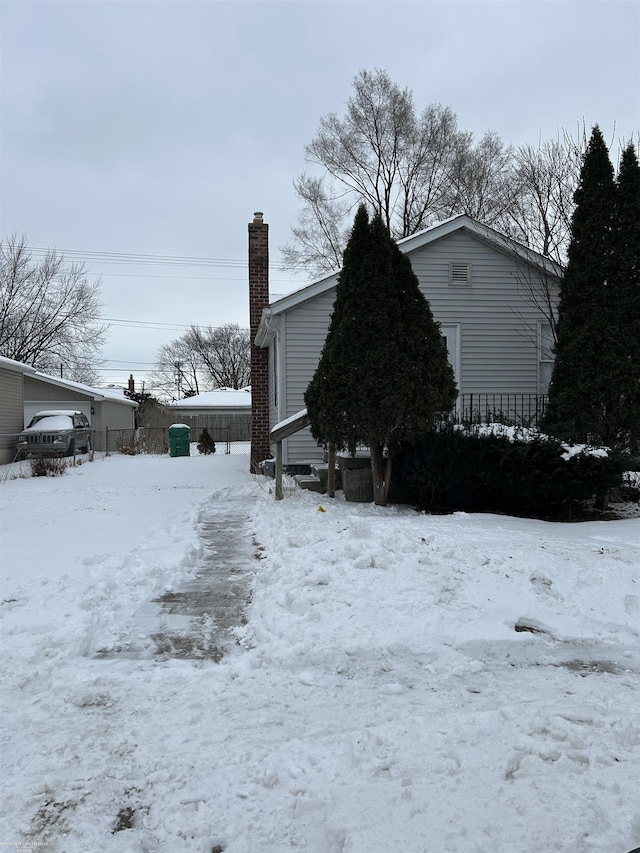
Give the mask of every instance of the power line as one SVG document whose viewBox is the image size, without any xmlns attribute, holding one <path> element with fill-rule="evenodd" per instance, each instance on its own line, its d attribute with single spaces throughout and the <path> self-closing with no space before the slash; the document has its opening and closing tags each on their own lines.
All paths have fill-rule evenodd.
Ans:
<svg viewBox="0 0 640 853">
<path fill-rule="evenodd" d="M 45 247 L 34 247 L 30 246 L 29 250 L 44 257 L 53 251 L 72 260 L 85 260 L 91 262 L 154 265 L 177 266 L 226 267 L 248 269 L 248 259 L 214 258 L 130 253 L 67 249 L 52 249 Z M 269 269 L 282 270 L 281 264 L 269 264 Z"/>
<path fill-rule="evenodd" d="M 55 249 L 56 254 L 63 255 L 70 259 L 82 259 L 101 262 L 134 264 L 138 263 L 151 265 L 156 264 L 186 266 L 184 265 L 212 266 L 248 267 L 248 261 L 240 259 L 210 258 L 202 257 L 179 256 L 113 252 L 104 252 L 85 250 Z M 45 247 L 29 247 L 32 252 L 48 254 L 53 250 Z"/>
<path fill-rule="evenodd" d="M 133 362 L 121 361 L 122 367 L 108 367 L 100 365 L 89 365 L 99 372 L 118 372 L 122 373 L 131 372 L 143 373 L 151 371 L 155 373 L 160 372 L 173 371 L 179 369 L 181 373 L 191 373 L 192 370 L 207 372 L 209 366 L 204 362 L 188 365 L 186 370 L 182 370 L 182 365 L 178 368 L 174 362 Z M 146 365 L 146 367 L 126 367 L 131 364 Z"/>
<path fill-rule="evenodd" d="M 192 325 L 186 324 L 177 324 L 163 323 L 159 321 L 142 321 L 123 319 L 99 317 L 95 320 L 126 328 L 136 328 L 145 329 L 151 331 L 186 331 L 190 329 Z"/>
<path fill-rule="evenodd" d="M 129 365 L 134 364 L 148 366 L 150 365 L 155 366 L 158 362 L 142 362 L 133 360 L 129 360 L 115 359 L 104 358 L 102 363 L 107 364 L 124 364 Z"/>
<path fill-rule="evenodd" d="M 95 317 L 95 321 L 106 322 L 115 325 L 120 325 L 126 328 L 145 328 L 151 331 L 162 331 L 166 330 L 173 331 L 183 331 L 190 330 L 192 326 L 196 326 L 199 324 L 187 324 L 165 323 L 161 321 L 147 321 L 117 318 L 99 317 Z M 238 332 L 249 331 L 244 327 L 238 327 Z M 212 327 L 214 331 L 223 327 L 217 326 Z"/>
<path fill-rule="evenodd" d="M 107 277 L 124 277 L 147 278 L 177 279 L 182 280 L 215 281 L 240 281 L 245 282 L 248 280 L 243 277 L 241 278 L 229 276 L 218 277 L 216 276 L 196 276 L 172 275 L 119 273 L 105 272 L 100 275 Z M 299 282 L 293 279 L 279 279 L 270 277 L 270 281 L 274 282 L 299 284 Z"/>
</svg>

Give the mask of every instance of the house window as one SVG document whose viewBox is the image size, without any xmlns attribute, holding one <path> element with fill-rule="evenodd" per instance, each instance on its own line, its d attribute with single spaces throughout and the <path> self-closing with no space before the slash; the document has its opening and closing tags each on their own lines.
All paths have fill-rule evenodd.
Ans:
<svg viewBox="0 0 640 853">
<path fill-rule="evenodd" d="M 453 369 L 455 380 L 459 390 L 461 381 L 460 370 L 460 324 L 453 324 L 451 325 L 441 325 L 441 337 L 442 343 L 446 350 L 448 355 L 448 359 Z"/>
<path fill-rule="evenodd" d="M 449 268 L 449 284 L 452 286 L 471 286 L 471 264 L 466 262 L 451 262 Z"/>
<path fill-rule="evenodd" d="M 554 342 L 551 323 L 547 321 L 541 321 L 539 324 L 539 343 L 538 347 L 539 357 L 539 393 L 546 394 L 548 393 L 554 361 L 554 351 L 553 353 Z"/>
</svg>

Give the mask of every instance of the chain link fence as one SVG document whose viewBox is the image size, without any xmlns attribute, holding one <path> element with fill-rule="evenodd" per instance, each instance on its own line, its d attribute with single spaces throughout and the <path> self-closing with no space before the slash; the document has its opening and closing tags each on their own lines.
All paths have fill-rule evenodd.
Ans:
<svg viewBox="0 0 640 853">
<path fill-rule="evenodd" d="M 91 430 L 91 440 L 90 449 L 104 452 L 108 455 L 115 454 L 135 455 L 143 453 L 161 455 L 169 452 L 169 435 L 167 427 L 141 427 L 133 429 L 117 429 Z M 25 450 L 24 446 L 18 447 L 18 439 L 21 433 L 0 433 L 0 464 L 8 464 L 28 458 L 34 459 L 59 457 L 63 454 L 40 442 Z M 231 426 L 208 430 L 215 443 L 217 453 L 239 455 L 250 454 L 250 436 L 244 440 L 238 438 L 238 431 Z M 201 431 L 191 430 L 191 455 L 198 455 L 197 444 Z M 82 455 L 80 449 L 74 445 L 70 458 Z"/>
<path fill-rule="evenodd" d="M 168 429 L 163 427 L 141 427 L 134 429 L 107 429 L 105 433 L 105 449 L 106 455 L 117 453 L 128 455 L 136 455 L 141 453 L 161 455 L 169 452 L 169 436 Z M 234 438 L 236 433 L 230 426 L 217 429 L 209 429 L 209 434 L 215 443 L 217 453 L 241 455 L 250 453 L 250 440 L 238 440 Z M 191 441 L 191 455 L 198 455 L 197 444 L 200 435 L 192 430 L 190 435 Z"/>
</svg>

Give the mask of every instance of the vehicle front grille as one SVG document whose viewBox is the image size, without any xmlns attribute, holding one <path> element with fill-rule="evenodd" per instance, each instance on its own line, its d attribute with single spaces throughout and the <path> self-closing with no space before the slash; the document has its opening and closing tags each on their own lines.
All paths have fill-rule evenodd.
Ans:
<svg viewBox="0 0 640 853">
<path fill-rule="evenodd" d="M 40 434 L 35 435 L 28 435 L 27 438 L 29 444 L 42 444 L 53 443 L 54 439 L 53 435 Z"/>
</svg>

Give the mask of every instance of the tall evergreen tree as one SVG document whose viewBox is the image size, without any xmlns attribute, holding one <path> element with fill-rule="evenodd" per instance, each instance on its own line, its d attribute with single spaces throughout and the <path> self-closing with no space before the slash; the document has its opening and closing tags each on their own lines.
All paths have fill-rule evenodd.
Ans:
<svg viewBox="0 0 640 853">
<path fill-rule="evenodd" d="M 318 366 L 305 394 L 313 435 L 321 444 L 353 450 L 360 441 L 368 442 L 371 452 L 375 502 L 380 505 L 386 504 L 393 455 L 400 442 L 431 428 L 436 411 L 452 407 L 456 394 L 455 383 L 439 330 L 408 259 L 390 237 L 381 217 L 376 215 L 370 223 L 366 208 L 362 205 L 358 210 L 339 276 L 335 301 L 329 330 Z"/>
<path fill-rule="evenodd" d="M 637 450 L 640 446 L 640 166 L 634 147 L 631 143 L 623 152 L 618 173 L 614 237 L 614 251 L 615 259 L 611 282 L 612 310 L 615 314 L 614 323 L 618 357 L 615 374 L 612 378 L 611 388 L 615 395 L 615 406 L 613 413 L 617 430 L 618 443 L 626 444 Z"/>
<path fill-rule="evenodd" d="M 599 127 L 595 125 L 584 156 L 579 184 L 574 196 L 576 206 L 572 217 L 568 261 L 561 284 L 554 364 L 544 425 L 546 431 L 561 438 L 609 444 L 614 434 L 609 386 L 619 350 L 610 310 L 609 289 L 613 268 L 613 237 L 616 195 L 614 173 L 607 147 Z"/>
</svg>

